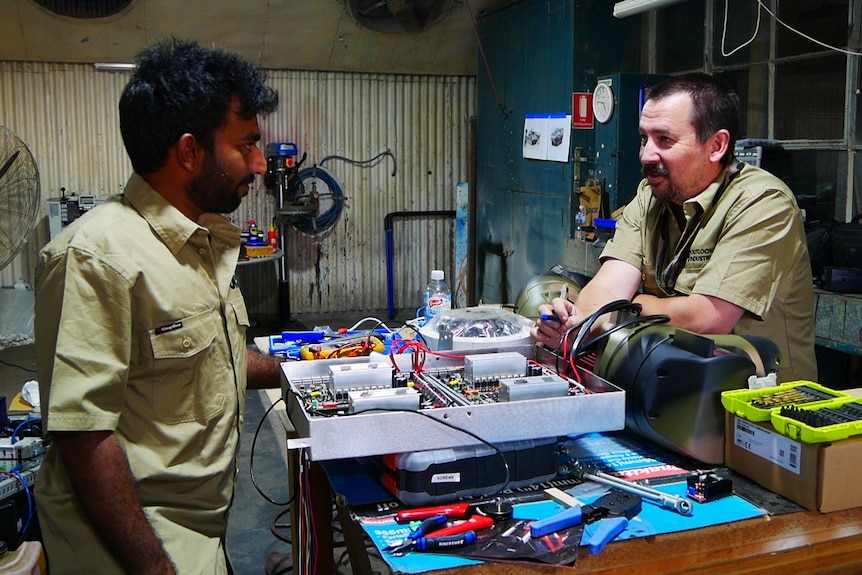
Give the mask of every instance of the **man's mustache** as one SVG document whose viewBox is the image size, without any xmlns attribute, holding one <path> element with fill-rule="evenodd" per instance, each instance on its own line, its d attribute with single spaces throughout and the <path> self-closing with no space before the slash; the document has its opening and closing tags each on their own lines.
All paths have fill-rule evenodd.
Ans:
<svg viewBox="0 0 862 575">
<path fill-rule="evenodd" d="M 647 177 L 649 176 L 660 177 L 664 177 L 668 176 L 669 172 L 666 167 L 661 166 L 657 164 L 648 164 L 642 166 L 642 174 Z"/>
</svg>

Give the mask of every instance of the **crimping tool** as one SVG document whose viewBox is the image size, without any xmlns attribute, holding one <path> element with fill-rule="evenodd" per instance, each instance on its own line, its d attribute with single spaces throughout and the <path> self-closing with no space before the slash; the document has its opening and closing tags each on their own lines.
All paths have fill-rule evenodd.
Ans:
<svg viewBox="0 0 862 575">
<path fill-rule="evenodd" d="M 589 505 L 583 505 L 563 491 L 556 490 L 548 490 L 551 497 L 561 503 L 572 506 L 567 509 L 547 518 L 532 522 L 529 526 L 530 530 L 530 537 L 536 539 L 572 526 L 600 521 L 599 527 L 589 540 L 590 554 L 599 554 L 606 544 L 612 540 L 627 527 L 628 521 L 639 513 L 642 507 L 642 499 L 638 495 L 614 489 Z"/>
</svg>

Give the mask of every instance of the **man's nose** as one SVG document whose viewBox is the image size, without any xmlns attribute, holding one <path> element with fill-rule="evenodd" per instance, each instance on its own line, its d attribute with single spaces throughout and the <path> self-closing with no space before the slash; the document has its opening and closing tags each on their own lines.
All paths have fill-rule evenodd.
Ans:
<svg viewBox="0 0 862 575">
<path fill-rule="evenodd" d="M 267 169 L 267 161 L 262 151 L 256 146 L 254 146 L 249 157 L 249 169 L 253 172 L 251 173 L 262 175 L 266 173 Z"/>
<path fill-rule="evenodd" d="M 648 139 L 641 144 L 639 151 L 639 158 L 641 163 L 644 164 L 658 163 L 660 159 L 658 155 L 656 146 L 652 144 L 651 140 Z"/>
</svg>

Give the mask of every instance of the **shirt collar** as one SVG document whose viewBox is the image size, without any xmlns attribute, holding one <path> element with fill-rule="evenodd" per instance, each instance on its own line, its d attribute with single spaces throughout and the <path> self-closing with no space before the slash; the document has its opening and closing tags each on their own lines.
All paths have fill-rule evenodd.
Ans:
<svg viewBox="0 0 862 575">
<path fill-rule="evenodd" d="M 728 172 L 731 166 L 735 166 L 738 162 L 733 156 L 730 162 L 721 171 L 711 183 L 699 194 L 684 202 L 684 207 L 690 205 L 696 205 L 700 206 L 700 211 L 703 212 L 712 205 L 716 198 L 716 195 L 723 185 L 726 179 L 729 175 Z M 685 213 L 689 212 L 687 208 Z"/>
<path fill-rule="evenodd" d="M 240 230 L 225 217 L 219 214 L 209 213 L 202 214 L 200 224 L 189 219 L 166 199 L 156 191 L 138 173 L 133 173 L 124 190 L 124 194 L 130 204 L 142 215 L 175 256 L 198 230 L 203 230 L 211 235 L 221 243 L 231 246 L 240 244 Z"/>
</svg>

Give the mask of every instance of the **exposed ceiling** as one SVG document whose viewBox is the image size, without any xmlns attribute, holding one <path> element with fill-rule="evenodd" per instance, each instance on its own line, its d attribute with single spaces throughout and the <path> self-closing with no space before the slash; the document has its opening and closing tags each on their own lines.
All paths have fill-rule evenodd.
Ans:
<svg viewBox="0 0 862 575">
<path fill-rule="evenodd" d="M 33 0 L 1 0 L 0 5 L 0 60 L 94 63 L 99 62 L 129 62 L 142 47 L 163 37 L 174 36 L 237 51 L 265 68 L 418 74 L 473 75 L 477 73 L 478 51 L 471 17 L 512 2 L 508 0 L 441 0 L 450 8 L 435 23 L 418 32 L 387 33 L 375 32 L 362 25 L 350 9 L 351 2 L 365 10 L 388 10 L 397 16 L 398 11 L 430 0 L 134 0 L 117 14 L 94 19 L 82 19 L 57 15 L 40 6 Z"/>
</svg>

